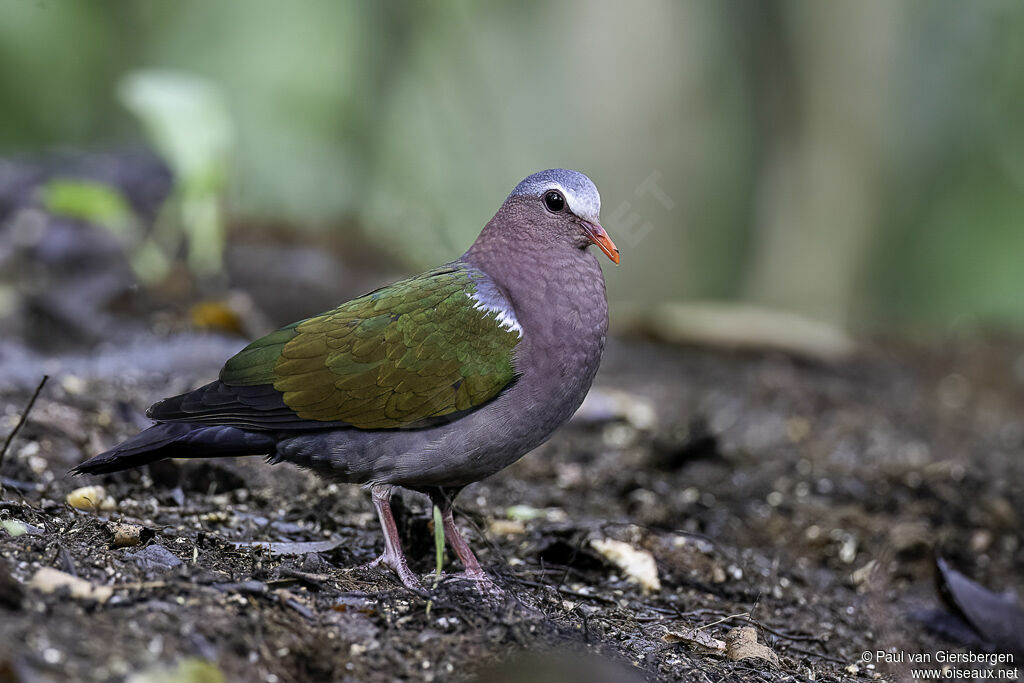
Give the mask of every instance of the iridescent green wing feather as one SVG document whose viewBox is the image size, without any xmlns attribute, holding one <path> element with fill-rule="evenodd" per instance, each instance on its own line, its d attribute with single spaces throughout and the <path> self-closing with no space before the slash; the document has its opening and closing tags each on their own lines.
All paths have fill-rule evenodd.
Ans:
<svg viewBox="0 0 1024 683">
<path fill-rule="evenodd" d="M 227 388 L 272 385 L 289 410 L 302 420 L 341 423 L 364 429 L 383 429 L 415 426 L 476 408 L 493 398 L 514 379 L 513 354 L 520 333 L 498 319 L 496 312 L 480 306 L 473 296 L 485 276 L 465 265 L 453 264 L 372 292 L 321 315 L 290 325 L 250 344 L 226 364 L 219 379 Z"/>
</svg>

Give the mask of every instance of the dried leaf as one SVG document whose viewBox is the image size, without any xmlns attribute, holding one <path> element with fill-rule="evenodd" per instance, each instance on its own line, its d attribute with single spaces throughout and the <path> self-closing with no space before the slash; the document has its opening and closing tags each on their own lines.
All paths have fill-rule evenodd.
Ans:
<svg viewBox="0 0 1024 683">
<path fill-rule="evenodd" d="M 726 654 L 726 643 L 712 636 L 707 632 L 697 629 L 689 629 L 689 630 L 678 632 L 668 632 L 661 637 L 663 641 L 669 643 L 684 643 L 691 649 L 700 653 L 722 655 Z"/>
<path fill-rule="evenodd" d="M 661 588 L 655 560 L 651 553 L 637 549 L 627 543 L 610 539 L 592 539 L 591 546 L 601 555 L 621 569 L 629 580 L 640 585 L 646 591 L 657 591 Z"/>
</svg>

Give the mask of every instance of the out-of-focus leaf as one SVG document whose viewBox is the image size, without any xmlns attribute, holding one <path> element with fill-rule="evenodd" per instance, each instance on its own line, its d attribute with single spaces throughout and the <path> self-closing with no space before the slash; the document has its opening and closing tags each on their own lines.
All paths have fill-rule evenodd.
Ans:
<svg viewBox="0 0 1024 683">
<path fill-rule="evenodd" d="M 127 678 L 128 683 L 224 683 L 225 677 L 215 663 L 200 658 L 185 658 L 178 662 L 177 666 L 170 668 L 159 666 L 133 674 Z"/>
<path fill-rule="evenodd" d="M 199 302 L 192 306 L 189 313 L 192 324 L 201 329 L 222 331 L 238 335 L 244 335 L 242 320 L 237 312 L 233 310 L 228 302 L 207 300 Z"/>
<path fill-rule="evenodd" d="M 126 107 L 140 119 L 153 144 L 175 173 L 176 187 L 171 207 L 161 215 L 159 222 L 176 224 L 188 238 L 188 259 L 190 267 L 198 274 L 207 275 L 220 271 L 225 238 L 224 223 L 221 206 L 221 196 L 225 189 L 230 155 L 234 138 L 234 128 L 222 90 L 211 81 L 186 73 L 164 70 L 141 70 L 129 74 L 119 85 L 119 96 Z M 172 250 L 178 241 L 164 229 L 159 231 L 169 243 L 165 247 Z"/>
<path fill-rule="evenodd" d="M 142 232 L 136 213 L 119 189 L 105 183 L 75 178 L 54 178 L 40 188 L 40 202 L 43 208 L 52 214 L 89 222 L 104 227 L 122 241 L 130 263 L 138 278 L 144 282 L 153 283 L 165 277 L 170 267 L 170 259 L 153 239 L 146 239 Z"/>
<path fill-rule="evenodd" d="M 118 189 L 109 185 L 93 181 L 69 178 L 54 178 L 42 187 L 40 197 L 43 208 L 53 214 L 90 222 L 105 227 L 119 237 L 126 240 L 136 240 L 138 236 L 134 211 Z"/>
<path fill-rule="evenodd" d="M 164 70 L 140 70 L 129 74 L 120 84 L 118 93 L 125 106 L 139 118 L 157 149 L 185 185 L 204 185 L 210 189 L 218 190 L 223 182 L 223 166 L 229 154 L 234 134 L 233 128 L 221 90 L 211 82 L 190 74 Z"/>
<path fill-rule="evenodd" d="M 28 532 L 24 524 L 18 520 L 10 519 L 5 519 L 0 521 L 0 528 L 2 528 L 12 537 L 18 537 Z"/>
</svg>

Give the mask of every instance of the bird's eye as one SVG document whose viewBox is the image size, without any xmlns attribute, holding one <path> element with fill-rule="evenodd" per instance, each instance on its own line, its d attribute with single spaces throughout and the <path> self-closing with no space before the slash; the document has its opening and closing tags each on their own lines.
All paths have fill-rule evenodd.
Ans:
<svg viewBox="0 0 1024 683">
<path fill-rule="evenodd" d="M 550 191 L 544 195 L 544 202 L 547 209 L 552 212 L 555 213 L 561 212 L 565 206 L 565 199 L 558 191 Z"/>
</svg>

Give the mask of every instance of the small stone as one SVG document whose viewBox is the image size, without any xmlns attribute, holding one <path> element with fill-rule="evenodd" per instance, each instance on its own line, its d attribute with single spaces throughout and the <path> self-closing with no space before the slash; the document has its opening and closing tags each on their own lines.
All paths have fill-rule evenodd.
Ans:
<svg viewBox="0 0 1024 683">
<path fill-rule="evenodd" d="M 62 387 L 68 394 L 75 395 L 79 395 L 85 392 L 86 388 L 86 383 L 84 379 L 74 375 L 66 375 L 62 381 Z"/>
<path fill-rule="evenodd" d="M 154 544 L 134 553 L 131 553 L 127 556 L 131 558 L 143 569 L 150 570 L 166 570 L 175 568 L 183 564 L 182 560 L 172 553 L 162 545 Z"/>
<path fill-rule="evenodd" d="M 978 529 L 971 536 L 970 544 L 971 550 L 975 553 L 982 553 L 988 550 L 991 545 L 993 540 L 993 536 L 991 532 L 983 529 Z"/>
</svg>

